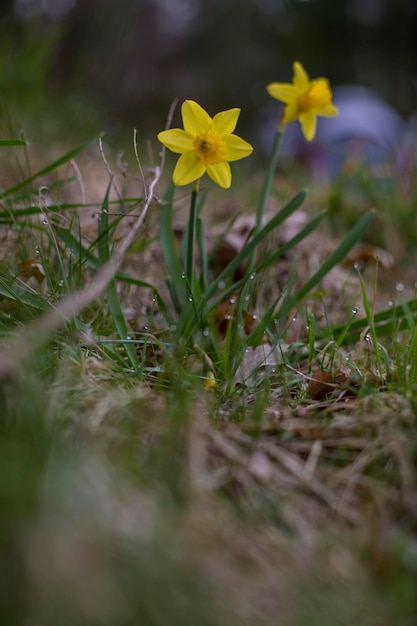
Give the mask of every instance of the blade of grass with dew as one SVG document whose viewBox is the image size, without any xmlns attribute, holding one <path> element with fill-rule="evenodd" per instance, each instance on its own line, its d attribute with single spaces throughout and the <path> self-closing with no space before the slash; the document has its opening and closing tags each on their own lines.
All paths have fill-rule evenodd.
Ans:
<svg viewBox="0 0 417 626">
<path fill-rule="evenodd" d="M 270 255 L 263 261 L 258 264 L 254 269 L 254 273 L 258 274 L 266 269 L 270 266 L 277 260 L 282 257 L 291 249 L 304 239 L 316 229 L 327 212 L 323 211 L 311 221 L 293 237 L 279 248 L 279 249 Z M 238 311 L 237 315 L 239 320 L 242 318 L 243 304 L 245 300 L 249 297 L 249 287 L 251 275 L 245 272 L 245 285 L 242 291 L 241 297 L 239 300 Z M 281 298 L 281 294 L 275 301 L 273 306 L 275 308 Z M 269 308 L 269 312 L 274 309 Z"/>
<path fill-rule="evenodd" d="M 25 206 L 18 209 L 11 209 L 0 211 L 0 220 L 15 218 L 18 219 L 21 217 L 39 214 L 44 212 L 44 210 L 38 206 Z M 93 208 L 97 206 L 97 203 L 57 203 L 53 204 L 49 204 L 47 208 L 49 213 L 62 213 L 63 211 L 67 211 Z M 132 203 L 132 205 L 136 205 L 143 200 L 140 198 L 126 198 L 123 203 L 127 204 Z M 113 204 L 118 205 L 120 200 L 114 200 L 109 202 L 109 207 Z M 27 198 L 27 194 L 22 195 L 22 199 Z M 19 201 L 19 197 L 12 199 L 15 201 Z M 52 186 L 47 188 L 53 189 Z M 69 182 L 67 178 L 65 182 Z"/>
<path fill-rule="evenodd" d="M 255 267 L 255 272 L 258 273 L 269 267 L 270 265 L 283 256 L 296 245 L 304 239 L 316 229 L 326 214 L 326 211 L 323 211 L 310 222 L 298 233 L 287 242 L 281 246 L 278 250 L 270 255 L 263 261 Z"/>
<path fill-rule="evenodd" d="M 263 343 L 265 333 L 269 332 L 273 334 L 272 330 L 275 326 L 277 316 L 275 314 L 276 309 L 280 301 L 284 299 L 284 303 L 287 296 L 283 293 L 280 293 L 270 306 L 268 310 L 263 314 L 259 324 L 248 336 L 246 340 L 247 345 L 256 346 Z M 297 278 L 297 269 L 295 264 L 289 274 L 285 290 L 287 294 L 291 293 L 296 282 Z"/>
<path fill-rule="evenodd" d="M 208 288 L 206 294 L 207 299 L 213 296 L 218 288 L 218 284 L 227 281 L 235 272 L 238 267 L 251 253 L 267 235 L 292 214 L 302 203 L 306 195 L 306 191 L 301 191 L 281 209 L 281 211 L 276 215 L 249 241 L 245 244 L 243 248 L 226 267 L 212 284 Z"/>
<path fill-rule="evenodd" d="M 357 272 L 358 276 L 360 285 L 362 300 L 372 339 L 374 351 L 376 362 L 376 367 L 378 376 L 382 376 L 381 364 L 381 360 L 378 343 L 376 329 L 374 321 L 374 315 L 371 308 L 365 286 L 361 275 L 359 271 Z"/>
<path fill-rule="evenodd" d="M 197 223 L 197 240 L 200 254 L 201 264 L 200 286 L 203 293 L 205 292 L 207 283 L 208 271 L 208 259 L 205 239 L 204 228 L 204 223 L 202 219 L 198 216 Z"/>
<path fill-rule="evenodd" d="M 109 235 L 110 231 L 108 216 L 108 202 L 111 185 L 111 181 L 107 188 L 100 215 L 98 238 L 98 252 L 100 265 L 103 265 L 109 261 L 111 253 L 111 244 Z M 121 305 L 114 278 L 113 277 L 107 288 L 107 300 L 114 325 L 119 335 L 122 340 L 128 338 L 128 329 Z M 129 359 L 131 366 L 136 370 L 140 367 L 135 346 L 130 343 L 123 343 L 124 347 Z"/>
<path fill-rule="evenodd" d="M 283 256 L 293 247 L 308 236 L 312 232 L 316 229 L 327 212 L 323 211 L 317 216 L 304 228 L 276 251 L 255 267 L 255 272 L 258 274 L 264 270 L 277 260 Z M 217 307 L 219 303 L 232 293 L 239 290 L 248 280 L 248 277 L 245 276 L 228 286 L 224 288 L 221 293 L 211 301 L 207 309 L 207 313 L 208 313 Z"/>
<path fill-rule="evenodd" d="M 356 315 L 358 308 L 359 307 L 357 307 L 352 310 L 352 314 L 349 320 L 346 325 L 342 328 L 342 330 L 340 334 L 335 341 L 337 347 L 341 347 L 343 345 L 345 338 L 350 330 Z"/>
<path fill-rule="evenodd" d="M 302 300 L 329 272 L 333 267 L 343 260 L 351 249 L 360 239 L 372 220 L 375 212 L 374 210 L 370 210 L 364 215 L 358 221 L 336 249 L 324 263 L 320 267 L 316 273 L 292 296 L 289 296 L 287 300 L 283 305 L 275 317 L 278 318 L 287 315 L 290 309 L 299 305 Z"/>
<path fill-rule="evenodd" d="M 402 303 L 379 312 L 374 315 L 374 323 L 377 327 L 379 336 L 391 334 L 395 330 L 394 327 L 398 330 L 403 330 L 410 327 L 408 316 L 417 312 L 417 299 L 412 299 L 407 301 L 408 312 L 404 313 L 404 303 Z M 340 342 L 340 346 L 356 342 L 359 338 L 364 329 L 368 324 L 367 318 L 361 318 L 352 322 L 348 333 L 344 333 L 343 341 Z M 333 335 L 338 338 L 344 331 L 344 325 L 340 325 L 333 328 Z"/>
<path fill-rule="evenodd" d="M 40 296 L 22 286 L 10 281 L 4 277 L 0 277 L 0 294 L 15 301 L 21 305 L 28 306 L 39 311 L 44 311 L 46 308 L 46 303 Z"/>
<path fill-rule="evenodd" d="M 415 325 L 411 335 L 411 339 L 407 348 L 405 364 L 402 368 L 407 375 L 408 379 L 414 381 L 416 380 L 417 370 L 417 325 Z"/>
<path fill-rule="evenodd" d="M 258 273 L 264 270 L 281 257 L 289 250 L 315 230 L 326 213 L 323 211 L 304 228 L 265 260 L 255 267 L 255 272 Z M 214 298 L 207 307 L 206 313 L 209 313 L 218 306 L 219 303 L 230 294 L 235 291 L 239 291 L 241 287 L 249 281 L 249 277 L 245 276 L 222 290 L 221 294 Z M 280 298 L 278 298 L 276 302 L 277 303 Z"/>
<path fill-rule="evenodd" d="M 69 161 L 74 158 L 89 147 L 98 140 L 98 135 L 68 152 L 58 159 L 46 167 L 31 175 L 19 183 L 3 191 L 0 191 L 0 198 L 4 198 L 13 195 L 38 178 L 47 174 L 48 174 Z"/>
<path fill-rule="evenodd" d="M 200 243 L 202 243 L 205 250 L 205 244 L 200 240 L 198 235 L 199 221 L 202 228 L 202 222 L 200 215 L 208 195 L 208 191 L 206 190 L 202 192 L 197 188 L 195 195 L 195 226 L 194 230 L 196 234 L 197 242 L 200 252 L 200 263 L 203 263 L 207 260 L 201 256 L 201 248 Z M 190 218 L 186 223 L 182 237 L 181 250 L 183 259 L 187 259 L 190 242 L 189 243 L 190 231 Z"/>
<path fill-rule="evenodd" d="M 167 282 L 173 304 L 175 309 L 178 314 L 180 313 L 186 300 L 186 292 L 187 290 L 184 271 L 178 254 L 178 250 L 173 228 L 173 201 L 175 186 L 171 182 L 164 197 L 163 204 L 161 208 L 160 225 L 160 238 L 162 251 L 166 266 L 169 270 L 170 277 Z"/>
<path fill-rule="evenodd" d="M 67 246 L 72 249 L 75 256 L 79 262 L 80 269 L 84 264 L 89 268 L 95 270 L 100 266 L 100 261 L 91 251 L 96 244 L 96 241 L 87 248 L 82 245 L 81 240 L 81 234 L 76 236 L 68 229 L 56 225 L 56 229 L 60 237 Z M 161 310 L 169 324 L 173 324 L 173 318 L 166 303 L 156 288 L 150 283 L 135 277 L 129 274 L 119 270 L 115 275 L 115 280 L 145 288 L 151 290 L 159 305 Z"/>
</svg>

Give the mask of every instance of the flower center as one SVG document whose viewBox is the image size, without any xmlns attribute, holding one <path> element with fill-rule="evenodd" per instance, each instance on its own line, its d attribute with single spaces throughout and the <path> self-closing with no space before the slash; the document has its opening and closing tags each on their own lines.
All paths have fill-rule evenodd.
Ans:
<svg viewBox="0 0 417 626">
<path fill-rule="evenodd" d="M 317 80 L 311 84 L 307 91 L 299 94 L 297 99 L 298 109 L 301 113 L 302 112 L 314 109 L 321 109 L 330 104 L 331 102 L 331 92 L 326 80 Z"/>
<path fill-rule="evenodd" d="M 211 130 L 207 130 L 197 135 L 193 143 L 195 148 L 196 153 L 204 165 L 209 165 L 219 163 L 225 160 L 227 154 L 227 150 L 225 142 L 217 132 Z"/>
</svg>

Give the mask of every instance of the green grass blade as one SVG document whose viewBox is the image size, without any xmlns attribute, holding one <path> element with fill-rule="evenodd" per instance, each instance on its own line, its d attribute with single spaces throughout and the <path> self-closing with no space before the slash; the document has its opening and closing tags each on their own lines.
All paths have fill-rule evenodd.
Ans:
<svg viewBox="0 0 417 626">
<path fill-rule="evenodd" d="M 77 156 L 84 151 L 90 146 L 97 141 L 98 137 L 94 137 L 75 148 L 64 155 L 46 167 L 40 170 L 19 183 L 1 192 L 0 193 L 0 197 L 4 198 L 12 195 L 23 188 L 30 183 L 37 179 L 37 178 L 48 174 Z"/>
<path fill-rule="evenodd" d="M 287 242 L 280 247 L 277 251 L 270 255 L 261 263 L 256 268 L 256 272 L 258 273 L 269 267 L 270 265 L 283 256 L 291 249 L 305 238 L 317 228 L 326 213 L 327 212 L 323 211 L 298 233 Z"/>
<path fill-rule="evenodd" d="M 27 145 L 27 142 L 23 140 L 15 139 L 9 139 L 5 140 L 0 140 L 0 146 L 23 146 Z"/>
<path fill-rule="evenodd" d="M 372 220 L 374 214 L 374 210 L 370 210 L 357 222 L 334 252 L 330 256 L 321 266 L 317 272 L 298 290 L 294 296 L 290 298 L 287 305 L 288 309 L 299 304 L 306 294 L 312 290 L 326 275 L 332 268 L 344 259 L 350 250 L 360 239 Z"/>
<path fill-rule="evenodd" d="M 163 256 L 170 276 L 168 283 L 169 288 L 174 307 L 179 314 L 186 300 L 187 285 L 186 284 L 184 270 L 179 257 L 177 243 L 173 229 L 172 210 L 172 205 L 175 187 L 171 182 L 165 195 L 163 205 L 160 211 L 160 238 Z"/>
<path fill-rule="evenodd" d="M 111 243 L 109 234 L 112 229 L 108 219 L 108 200 L 111 186 L 110 182 L 103 202 L 99 224 L 98 241 L 98 253 L 100 266 L 109 261 L 111 253 Z M 111 316 L 115 327 L 119 335 L 120 339 L 124 340 L 128 338 L 129 331 L 122 309 L 116 286 L 116 282 L 113 278 L 107 288 L 107 300 Z M 124 347 L 131 365 L 136 371 L 139 367 L 139 361 L 135 347 L 132 343 L 124 342 Z"/>
<path fill-rule="evenodd" d="M 0 277 L 0 295 L 13 300 L 22 305 L 28 306 L 37 310 L 42 311 L 46 309 L 45 301 L 38 295 L 22 286 L 10 281 L 3 277 Z"/>
<path fill-rule="evenodd" d="M 307 192 L 303 191 L 299 193 L 253 237 L 234 258 L 220 274 L 207 290 L 206 295 L 207 299 L 213 296 L 218 288 L 218 284 L 222 282 L 226 282 L 235 272 L 238 267 L 251 253 L 267 235 L 292 214 L 302 203 Z"/>
<path fill-rule="evenodd" d="M 358 273 L 360 284 L 362 299 L 372 339 L 376 361 L 376 366 L 378 375 L 381 376 L 382 374 L 381 365 L 381 361 L 378 344 L 377 337 L 376 329 L 374 321 L 374 317 L 369 301 L 364 283 L 362 278 L 359 272 Z"/>
<path fill-rule="evenodd" d="M 58 203 L 56 204 L 47 205 L 48 213 L 60 213 L 64 211 L 85 209 L 89 208 L 96 207 L 98 203 Z M 38 206 L 28 206 L 14 210 L 13 211 L 13 218 L 18 219 L 27 216 L 46 212 L 45 210 Z M 131 203 L 133 208 L 142 201 L 142 198 L 127 198 L 123 200 L 125 205 Z M 11 218 L 11 210 L 0 211 L 0 220 L 4 219 Z M 108 201 L 109 207 L 113 204 L 120 204 L 119 200 Z M 14 198 L 13 201 L 18 201 L 18 198 Z M 27 194 L 25 194 L 23 198 L 27 198 Z"/>
<path fill-rule="evenodd" d="M 84 247 L 80 240 L 80 236 L 76 236 L 68 229 L 59 226 L 55 226 L 56 231 L 64 243 L 72 250 L 75 257 L 79 262 L 79 266 L 85 265 L 91 269 L 96 270 L 100 265 L 100 260 L 91 251 L 96 244 L 96 241 L 88 248 Z M 148 289 L 152 291 L 158 303 L 168 322 L 172 324 L 173 320 L 168 308 L 164 300 L 157 289 L 150 283 L 140 279 L 122 271 L 118 271 L 115 275 L 116 281 L 119 281 Z"/>
</svg>

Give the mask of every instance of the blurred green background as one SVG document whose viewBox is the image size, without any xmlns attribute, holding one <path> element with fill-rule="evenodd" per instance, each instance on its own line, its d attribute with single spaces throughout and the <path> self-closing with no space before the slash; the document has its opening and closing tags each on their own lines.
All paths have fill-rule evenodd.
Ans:
<svg viewBox="0 0 417 626">
<path fill-rule="evenodd" d="M 60 131 L 71 136 L 104 130 L 112 134 L 136 126 L 139 132 L 151 136 L 164 124 L 170 103 L 175 97 L 196 99 L 211 113 L 237 106 L 243 110 L 238 129 L 251 141 L 266 121 L 277 114 L 277 102 L 271 100 L 265 90 L 267 82 L 292 80 L 291 64 L 298 59 L 304 64 L 311 77 L 326 75 L 333 85 L 359 84 L 372 89 L 402 116 L 408 118 L 415 110 L 415 86 L 417 70 L 417 2 L 412 0 L 164 0 L 58 0 L 9 0 L 0 5 L 0 106 L 19 122 L 28 126 L 33 134 Z"/>
</svg>

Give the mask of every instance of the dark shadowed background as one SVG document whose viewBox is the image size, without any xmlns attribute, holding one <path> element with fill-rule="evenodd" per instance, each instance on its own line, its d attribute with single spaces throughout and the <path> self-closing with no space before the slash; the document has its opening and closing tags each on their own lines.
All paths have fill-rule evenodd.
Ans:
<svg viewBox="0 0 417 626">
<path fill-rule="evenodd" d="M 111 134 L 136 126 L 139 132 L 150 137 L 164 125 L 170 103 L 174 97 L 195 99 L 211 113 L 237 106 L 242 109 L 238 132 L 254 142 L 276 118 L 279 104 L 268 96 L 264 86 L 271 81 L 291 81 L 293 60 L 301 60 L 311 77 L 327 76 L 334 88 L 344 85 L 360 85 L 370 89 L 403 119 L 409 119 L 415 111 L 417 64 L 417 0 L 11 0 L 2 2 L 0 10 L 0 105 L 2 113 L 13 111 L 14 119 L 27 124 L 33 134 L 45 132 L 57 119 L 59 132 L 77 135 L 104 130 Z M 374 116 L 371 112 L 363 125 L 374 124 Z M 4 133 L 5 116 L 1 115 L 0 132 Z"/>
</svg>

